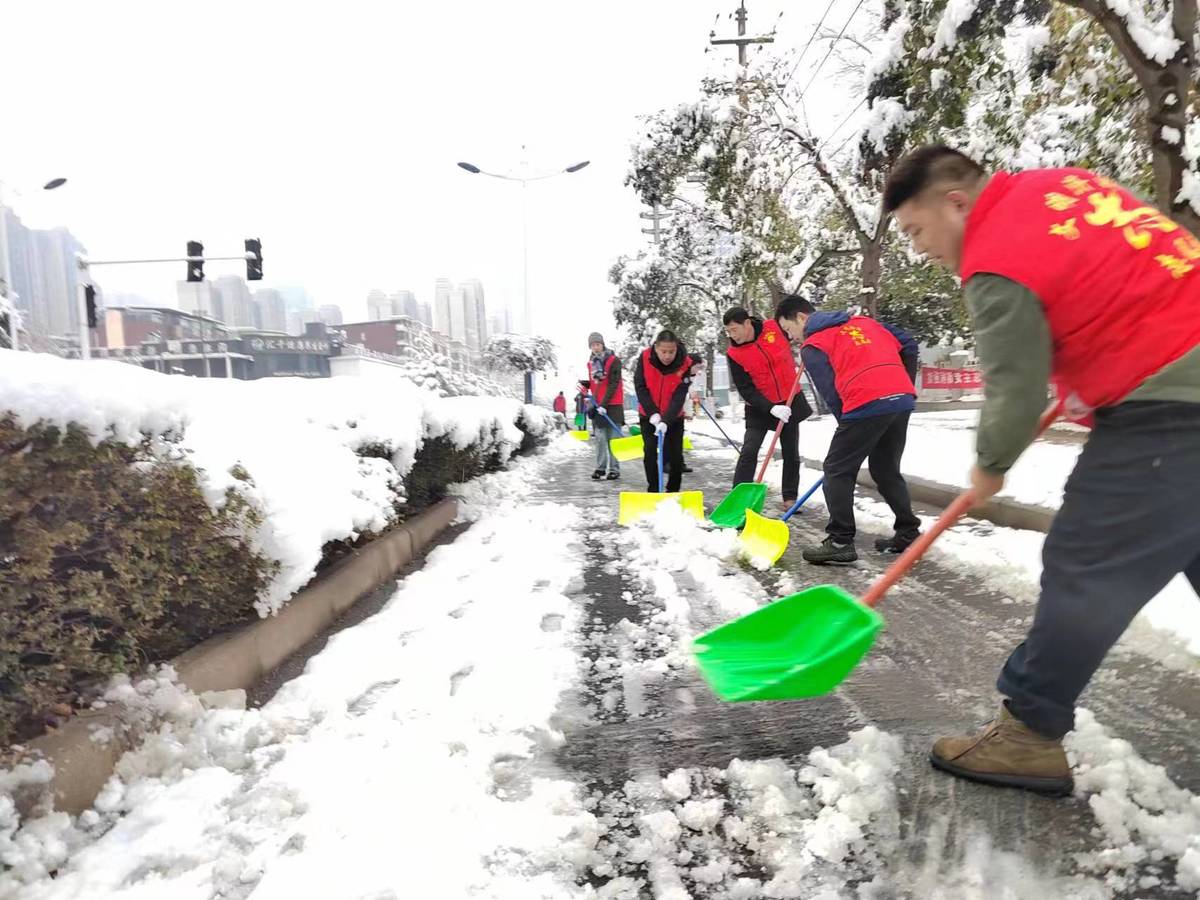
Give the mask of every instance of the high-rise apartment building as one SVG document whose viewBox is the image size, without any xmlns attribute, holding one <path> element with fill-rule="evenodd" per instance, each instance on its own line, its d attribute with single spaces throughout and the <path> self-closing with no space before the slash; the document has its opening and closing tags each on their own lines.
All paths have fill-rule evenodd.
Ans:
<svg viewBox="0 0 1200 900">
<path fill-rule="evenodd" d="M 258 326 L 263 331 L 279 333 L 287 333 L 288 325 L 286 303 L 279 291 L 272 289 L 260 289 L 254 293 L 253 299 L 258 311 L 259 320 Z"/>
</svg>

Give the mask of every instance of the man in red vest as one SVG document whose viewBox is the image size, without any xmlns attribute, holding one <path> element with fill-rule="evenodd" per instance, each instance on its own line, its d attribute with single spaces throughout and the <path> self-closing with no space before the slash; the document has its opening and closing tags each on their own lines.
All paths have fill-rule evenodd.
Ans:
<svg viewBox="0 0 1200 900">
<path fill-rule="evenodd" d="M 829 516 L 826 538 L 820 545 L 803 550 L 803 559 L 814 564 L 847 564 L 857 560 L 853 503 L 858 473 L 865 459 L 878 489 L 895 516 L 893 537 L 878 540 L 875 547 L 882 552 L 902 552 L 916 538 L 920 524 L 912 509 L 908 488 L 900 470 L 909 419 L 916 398 L 913 380 L 918 364 L 918 343 L 900 329 L 845 312 L 816 312 L 810 302 L 795 295 L 785 297 L 776 310 L 776 320 L 792 340 L 803 341 L 801 355 L 805 368 L 838 422 L 825 459 L 823 489 Z"/>
<path fill-rule="evenodd" d="M 623 436 L 614 426 L 624 426 L 624 397 L 621 360 L 605 344 L 601 334 L 593 331 L 588 338 L 590 353 L 588 364 L 589 385 L 593 403 L 591 410 L 594 426 L 594 436 L 597 443 L 596 467 L 591 477 L 595 480 L 617 480 L 620 474 L 620 463 L 610 450 L 609 440 Z"/>
<path fill-rule="evenodd" d="M 1140 609 L 1181 571 L 1200 590 L 1200 483 L 1195 466 L 1200 457 L 1200 241 L 1172 220 L 1105 177 L 1080 169 L 1053 169 L 988 175 L 972 160 L 951 148 L 937 145 L 918 148 L 898 162 L 884 191 L 884 206 L 917 250 L 961 276 L 985 381 L 972 482 L 980 502 L 1002 489 L 1005 474 L 1032 439 L 1052 381 L 1071 418 L 1095 425 L 1065 488 L 1062 504 L 1044 544 L 1041 594 L 1031 630 L 1005 663 L 997 684 L 1005 700 L 996 719 L 982 733 L 941 739 L 932 748 L 932 764 L 960 777 L 1051 793 L 1070 793 L 1073 779 L 1060 739 L 1074 727 L 1075 702 L 1106 655 Z"/>
<path fill-rule="evenodd" d="M 782 508 L 787 509 L 795 502 L 798 492 L 800 463 L 798 425 L 813 412 L 799 390 L 789 407 L 787 399 L 796 378 L 797 368 L 788 339 L 774 320 L 763 320 L 752 316 L 742 307 L 733 307 L 723 315 L 724 328 L 730 343 L 726 353 L 731 379 L 738 393 L 745 402 L 745 434 L 733 481 L 734 485 L 754 481 L 758 464 L 758 454 L 767 433 L 775 430 L 779 422 L 785 423 L 780 438 L 783 453 Z"/>
</svg>

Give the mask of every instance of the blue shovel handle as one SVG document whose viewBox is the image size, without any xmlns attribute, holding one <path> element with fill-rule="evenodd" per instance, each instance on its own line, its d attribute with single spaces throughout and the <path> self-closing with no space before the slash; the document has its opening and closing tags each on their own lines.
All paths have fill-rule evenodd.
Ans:
<svg viewBox="0 0 1200 900">
<path fill-rule="evenodd" d="M 660 493 L 665 492 L 664 481 L 664 465 L 663 461 L 664 451 L 664 433 L 656 428 L 657 444 L 658 491 Z"/>
<path fill-rule="evenodd" d="M 789 520 L 817 490 L 823 483 L 823 476 L 813 484 L 803 496 L 799 498 L 785 514 L 781 521 L 785 522 Z"/>
<path fill-rule="evenodd" d="M 624 430 L 611 419 L 606 413 L 601 413 L 603 417 L 608 423 L 619 435 L 623 437 L 627 436 Z M 593 403 L 592 408 L 599 410 L 599 406 Z"/>
<path fill-rule="evenodd" d="M 725 439 L 737 452 L 741 453 L 741 446 L 732 440 L 719 424 L 714 416 L 710 413 L 701 401 L 700 407 L 706 414 L 721 433 Z"/>
</svg>

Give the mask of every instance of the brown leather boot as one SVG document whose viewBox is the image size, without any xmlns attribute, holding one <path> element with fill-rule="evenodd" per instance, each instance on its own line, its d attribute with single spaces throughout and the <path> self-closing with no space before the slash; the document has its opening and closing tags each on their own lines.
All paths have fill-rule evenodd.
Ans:
<svg viewBox="0 0 1200 900">
<path fill-rule="evenodd" d="M 1047 738 L 1035 732 L 1011 714 L 1006 704 L 1002 704 L 999 715 L 980 732 L 970 735 L 940 738 L 934 745 L 930 757 L 933 766 L 956 776 L 993 785 L 1016 787 L 1056 796 L 1069 795 L 1073 790 L 1073 778 L 1061 740 Z"/>
</svg>

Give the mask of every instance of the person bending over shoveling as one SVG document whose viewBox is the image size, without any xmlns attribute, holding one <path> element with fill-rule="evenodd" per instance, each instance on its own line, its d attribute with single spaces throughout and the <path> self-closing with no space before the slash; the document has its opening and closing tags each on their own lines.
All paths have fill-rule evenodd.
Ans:
<svg viewBox="0 0 1200 900">
<path fill-rule="evenodd" d="M 961 276 L 985 386 L 971 482 L 980 503 L 1001 490 L 1008 470 L 1033 439 L 1051 380 L 1069 418 L 1094 427 L 1066 484 L 1063 501 L 1044 543 L 1040 596 L 1031 629 L 1003 667 L 997 685 L 1004 698 L 996 718 L 980 732 L 937 740 L 931 754 L 932 764 L 959 777 L 1051 793 L 1070 793 L 1073 780 L 1061 740 L 1074 727 L 1076 702 L 1104 657 L 1142 607 L 1181 571 L 1200 590 L 1200 364 L 1200 240 L 1108 178 L 1083 169 L 1048 169 L 988 175 L 972 159 L 944 145 L 917 148 L 897 163 L 884 190 L 884 207 L 918 251 Z"/>
<path fill-rule="evenodd" d="M 704 362 L 701 357 L 688 354 L 683 343 L 670 330 L 663 330 L 656 337 L 652 346 L 642 352 L 635 370 L 635 383 L 641 432 L 644 448 L 644 465 L 650 493 L 660 492 L 658 465 L 658 436 L 663 434 L 667 492 L 679 492 L 684 466 L 683 448 L 684 430 L 683 408 L 692 379 L 703 371 Z"/>
<path fill-rule="evenodd" d="M 745 433 L 733 480 L 734 485 L 754 482 L 760 448 L 768 432 L 773 432 L 782 420 L 784 424 L 780 437 L 783 455 L 782 491 L 781 509 L 789 509 L 798 496 L 800 462 L 798 430 L 800 422 L 812 415 L 812 411 L 802 393 L 797 392 L 789 407 L 787 399 L 795 380 L 797 368 L 789 342 L 776 322 L 752 317 L 743 307 L 733 307 L 723 315 L 724 330 L 731 344 L 726 352 L 731 379 L 738 393 L 745 401 Z"/>
<path fill-rule="evenodd" d="M 909 419 L 915 403 L 914 377 L 918 366 L 918 345 L 906 332 L 863 316 L 852 316 L 846 312 L 816 312 L 810 302 L 794 295 L 783 298 L 776 311 L 776 319 L 792 341 L 803 341 L 800 357 L 818 392 L 839 422 L 825 459 L 823 490 L 829 515 L 826 540 L 803 551 L 803 558 L 812 564 L 851 563 L 857 559 L 853 502 L 858 474 L 864 459 L 878 490 L 895 515 L 894 537 L 876 541 L 876 550 L 901 553 L 918 536 L 920 524 L 912 509 L 908 489 L 900 469 Z"/>
</svg>

